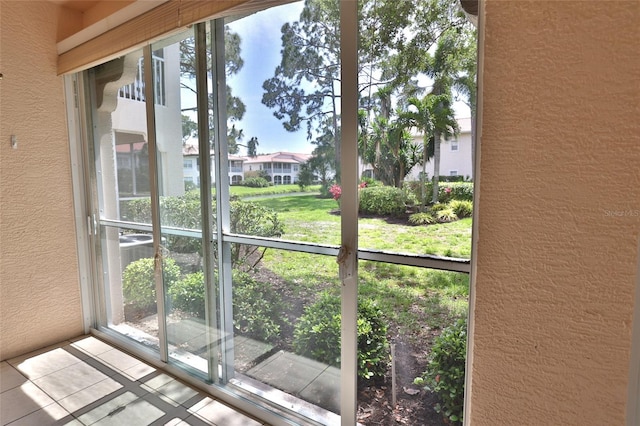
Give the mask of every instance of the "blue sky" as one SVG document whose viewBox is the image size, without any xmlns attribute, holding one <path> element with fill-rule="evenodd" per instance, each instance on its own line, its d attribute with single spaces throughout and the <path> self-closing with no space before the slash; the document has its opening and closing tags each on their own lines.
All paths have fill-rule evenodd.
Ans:
<svg viewBox="0 0 640 426">
<path fill-rule="evenodd" d="M 231 23 L 230 28 L 241 36 L 241 54 L 244 60 L 244 66 L 239 73 L 229 78 L 228 83 L 232 88 L 233 94 L 240 97 L 246 106 L 245 116 L 235 126 L 244 130 L 244 144 L 253 136 L 258 137 L 259 144 L 258 153 L 269 153 L 280 151 L 311 153 L 314 147 L 307 139 L 306 128 L 294 133 L 284 130 L 281 121 L 273 116 L 273 111 L 262 104 L 261 100 L 263 94 L 262 83 L 273 76 L 275 69 L 280 62 L 281 38 L 281 28 L 284 23 L 297 20 L 303 7 L 303 1 L 269 9 Z M 459 118 L 470 116 L 469 109 L 459 101 L 455 106 Z M 241 154 L 245 153 L 241 147 Z"/>
<path fill-rule="evenodd" d="M 314 147 L 307 141 L 305 129 L 294 133 L 288 132 L 284 129 L 280 120 L 273 116 L 273 111 L 262 104 L 261 100 L 263 94 L 262 83 L 273 76 L 275 69 L 280 62 L 281 38 L 281 28 L 284 23 L 295 21 L 299 17 L 303 4 L 299 2 L 266 10 L 231 23 L 230 27 L 242 37 L 241 54 L 244 60 L 244 66 L 240 72 L 228 79 L 228 83 L 232 88 L 233 94 L 240 97 L 247 107 L 245 115 L 241 121 L 236 126 L 244 130 L 244 144 L 253 136 L 259 137 L 258 153 L 269 153 L 279 151 L 310 153 Z"/>
</svg>

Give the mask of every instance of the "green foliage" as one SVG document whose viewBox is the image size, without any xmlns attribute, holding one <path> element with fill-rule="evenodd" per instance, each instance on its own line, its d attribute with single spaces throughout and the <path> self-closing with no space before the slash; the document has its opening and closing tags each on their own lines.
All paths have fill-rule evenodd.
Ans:
<svg viewBox="0 0 640 426">
<path fill-rule="evenodd" d="M 204 276 L 202 272 L 197 272 L 187 275 L 172 285 L 169 289 L 169 294 L 172 305 L 172 307 L 199 317 L 204 317 L 205 307 L 205 295 Z"/>
<path fill-rule="evenodd" d="M 446 203 L 451 200 L 473 201 L 473 189 L 474 185 L 473 182 L 450 182 L 446 183 L 442 183 L 439 187 L 439 196 L 438 200 L 442 203 Z"/>
<path fill-rule="evenodd" d="M 386 186 L 380 186 L 378 187 L 370 187 L 362 188 L 359 192 L 360 199 L 359 202 L 359 208 L 360 212 L 366 214 L 399 216 L 405 214 L 407 208 L 407 204 L 412 202 L 408 192 L 396 187 Z"/>
<path fill-rule="evenodd" d="M 436 213 L 436 216 L 439 222 L 451 222 L 457 220 L 458 218 L 451 208 L 447 206 L 447 208 L 440 210 Z"/>
<path fill-rule="evenodd" d="M 307 187 L 313 184 L 314 176 L 313 171 L 309 162 L 304 162 L 300 167 L 298 175 L 298 179 L 297 183 L 302 191 Z"/>
<path fill-rule="evenodd" d="M 330 365 L 340 366 L 340 338 L 341 328 L 340 297 L 323 292 L 317 302 L 306 307 L 304 314 L 300 317 L 294 331 L 294 349 L 297 353 Z M 371 300 L 360 300 L 358 304 L 357 336 L 358 342 L 358 377 L 368 379 L 385 376 L 389 358 L 389 346 L 386 335 L 387 327 L 381 311 Z"/>
<path fill-rule="evenodd" d="M 286 306 L 279 296 L 270 286 L 256 280 L 246 273 L 234 269 L 233 276 L 233 315 L 234 329 L 240 334 L 265 341 L 271 340 L 279 335 L 281 328 L 287 321 L 285 316 Z M 204 276 L 201 271 L 188 275 L 176 282 L 170 287 L 169 292 L 172 307 L 203 319 L 205 311 L 205 293 Z M 213 280 L 217 289 L 217 273 Z"/>
<path fill-rule="evenodd" d="M 243 185 L 248 187 L 259 188 L 264 188 L 270 186 L 270 184 L 265 178 L 261 177 L 249 177 L 244 180 Z"/>
<path fill-rule="evenodd" d="M 461 424 L 463 419 L 463 411 L 467 331 L 467 327 L 465 319 L 459 319 L 455 324 L 444 329 L 440 335 L 434 340 L 427 369 L 420 378 L 415 379 L 415 383 L 435 393 L 441 402 L 434 408 L 449 421 L 455 424 Z"/>
<path fill-rule="evenodd" d="M 449 207 L 455 214 L 459 218 L 471 217 L 473 210 L 473 201 L 453 200 L 449 202 Z"/>
<path fill-rule="evenodd" d="M 233 313 L 234 329 L 239 333 L 263 341 L 270 341 L 279 335 L 281 329 L 287 322 L 284 312 L 288 309 L 279 294 L 267 283 L 258 281 L 246 273 L 234 270 L 233 281 Z"/>
<path fill-rule="evenodd" d="M 243 234 L 262 237 L 280 237 L 284 232 L 284 225 L 280 220 L 277 212 L 257 203 L 237 200 L 230 203 L 230 217 L 231 215 L 230 227 L 232 233 Z M 233 244 L 231 250 L 231 259 L 234 267 L 247 266 L 250 257 L 259 250 L 260 247 L 237 244 Z"/>
<path fill-rule="evenodd" d="M 135 308 L 144 309 L 149 309 L 156 305 L 156 290 L 154 274 L 154 258 L 143 258 L 131 263 L 125 268 L 122 279 L 123 287 L 123 294 L 125 303 L 130 304 Z M 172 258 L 166 258 L 163 262 L 163 277 L 165 287 L 170 289 L 180 277 L 180 269 Z"/>
<path fill-rule="evenodd" d="M 437 222 L 437 221 L 433 214 L 428 212 L 423 212 L 419 213 L 415 213 L 409 216 L 408 220 L 410 224 L 415 225 L 427 225 L 432 224 Z"/>
</svg>

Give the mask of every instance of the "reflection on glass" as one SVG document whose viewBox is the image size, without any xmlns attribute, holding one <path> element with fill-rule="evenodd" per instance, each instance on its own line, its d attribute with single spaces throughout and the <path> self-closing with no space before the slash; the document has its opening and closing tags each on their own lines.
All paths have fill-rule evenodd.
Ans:
<svg viewBox="0 0 640 426">
<path fill-rule="evenodd" d="M 230 382 L 257 393 L 274 402 L 310 415 L 320 412 L 317 407 L 339 413 L 340 377 L 340 286 L 337 279 L 337 265 L 332 257 L 268 249 L 259 263 L 253 268 L 244 268 L 245 263 L 234 264 L 233 283 L 233 306 L 234 360 L 235 376 Z"/>
</svg>

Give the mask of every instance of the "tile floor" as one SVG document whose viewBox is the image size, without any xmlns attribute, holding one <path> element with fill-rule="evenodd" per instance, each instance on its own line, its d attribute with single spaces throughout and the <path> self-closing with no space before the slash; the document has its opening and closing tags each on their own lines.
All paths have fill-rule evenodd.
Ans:
<svg viewBox="0 0 640 426">
<path fill-rule="evenodd" d="M 86 336 L 69 341 L 0 363 L 0 425 L 23 425 L 119 425 L 133 426 L 142 425 L 172 425 L 259 426 L 263 424 L 196 390 L 189 387 L 176 379 L 93 337 Z"/>
</svg>

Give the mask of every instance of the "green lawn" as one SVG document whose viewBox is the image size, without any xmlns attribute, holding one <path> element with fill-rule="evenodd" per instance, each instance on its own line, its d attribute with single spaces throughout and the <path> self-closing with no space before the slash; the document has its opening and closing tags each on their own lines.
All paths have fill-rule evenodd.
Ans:
<svg viewBox="0 0 640 426">
<path fill-rule="evenodd" d="M 320 191 L 320 185 L 314 185 L 307 187 L 303 190 L 296 184 L 291 185 L 278 185 L 261 188 L 257 188 L 235 185 L 230 187 L 230 194 L 233 196 L 244 197 L 263 196 L 279 194 L 283 194 L 301 192 L 315 193 Z"/>
<path fill-rule="evenodd" d="M 449 223 L 424 226 L 411 226 L 388 222 L 384 219 L 374 218 L 359 218 L 359 247 L 364 248 L 419 254 L 432 254 L 452 257 L 469 258 L 471 247 L 471 219 L 469 218 Z M 279 216 L 285 224 L 285 233 L 283 239 L 336 245 L 340 245 L 340 216 L 332 212 L 339 207 L 334 199 L 322 199 L 313 194 L 302 196 L 287 196 L 255 200 L 261 204 L 279 212 Z"/>
<path fill-rule="evenodd" d="M 359 269 L 359 292 L 361 296 L 374 299 L 397 328 L 398 332 L 418 341 L 425 339 L 424 329 L 437 329 L 450 323 L 453 317 L 463 316 L 467 308 L 468 274 L 431 270 L 415 267 L 361 261 Z M 471 218 L 449 223 L 424 226 L 411 226 L 387 221 L 381 218 L 359 218 L 359 247 L 408 253 L 429 254 L 466 258 L 470 258 L 471 238 Z M 335 200 L 318 198 L 315 194 L 258 199 L 256 202 L 276 210 L 285 225 L 283 239 L 336 245 L 340 245 L 340 217 L 336 212 L 338 206 Z M 263 266 L 288 282 L 293 295 L 312 301 L 320 290 L 339 291 L 338 267 L 334 257 L 269 249 L 263 260 Z"/>
</svg>

